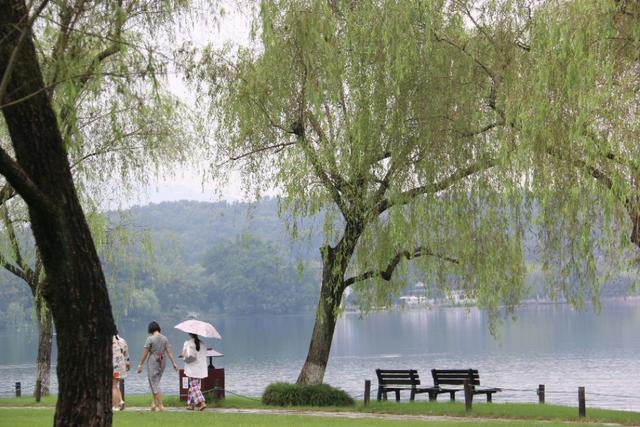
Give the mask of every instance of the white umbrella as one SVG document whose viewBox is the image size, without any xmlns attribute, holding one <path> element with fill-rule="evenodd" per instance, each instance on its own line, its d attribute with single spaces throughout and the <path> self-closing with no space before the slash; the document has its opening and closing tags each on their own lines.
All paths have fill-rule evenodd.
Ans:
<svg viewBox="0 0 640 427">
<path fill-rule="evenodd" d="M 195 334 L 207 338 L 214 338 L 221 339 L 221 336 L 214 326 L 209 323 L 200 320 L 191 319 L 182 322 L 175 326 L 175 328 L 184 332 Z"/>
<path fill-rule="evenodd" d="M 220 357 L 224 356 L 224 354 L 219 352 L 216 350 L 212 348 L 207 348 L 207 351 L 206 356 L 209 357 Z"/>
</svg>

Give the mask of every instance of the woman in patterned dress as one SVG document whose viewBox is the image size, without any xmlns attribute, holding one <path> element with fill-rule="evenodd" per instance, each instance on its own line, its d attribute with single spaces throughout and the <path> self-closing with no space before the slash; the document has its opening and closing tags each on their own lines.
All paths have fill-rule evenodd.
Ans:
<svg viewBox="0 0 640 427">
<path fill-rule="evenodd" d="M 193 410 L 197 407 L 202 412 L 206 407 L 205 399 L 201 391 L 201 379 L 208 377 L 208 371 L 206 363 L 206 347 L 201 342 L 196 334 L 189 333 L 190 339 L 184 342 L 181 356 L 185 362 L 184 372 L 187 377 L 189 382 L 187 410 Z"/>
<path fill-rule="evenodd" d="M 118 336 L 116 330 L 116 334 L 112 338 L 112 351 L 113 373 L 112 396 L 112 410 L 123 410 L 125 406 L 125 403 L 120 392 L 120 381 L 126 377 L 130 365 L 129 361 L 128 348 L 126 341 L 122 338 Z"/>
<path fill-rule="evenodd" d="M 163 411 L 164 409 L 160 388 L 160 383 L 165 367 L 165 352 L 171 361 L 175 372 L 178 368 L 172 352 L 171 347 L 166 337 L 160 333 L 161 329 L 157 322 L 153 321 L 148 325 L 148 331 L 149 335 L 146 340 L 140 362 L 136 370 L 138 374 L 142 372 L 142 367 L 148 357 L 147 370 L 149 383 L 153 396 L 153 400 L 151 408 L 152 411 Z"/>
</svg>

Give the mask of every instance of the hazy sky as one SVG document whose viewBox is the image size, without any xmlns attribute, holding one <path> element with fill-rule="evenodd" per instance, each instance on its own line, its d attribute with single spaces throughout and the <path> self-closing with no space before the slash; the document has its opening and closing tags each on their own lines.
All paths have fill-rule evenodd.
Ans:
<svg viewBox="0 0 640 427">
<path fill-rule="evenodd" d="M 144 204 L 164 201 L 185 200 L 213 201 L 224 200 L 241 200 L 245 198 L 241 188 L 240 177 L 237 173 L 232 175 L 227 185 L 221 186 L 208 180 L 203 181 L 203 175 L 202 170 L 208 166 L 204 163 L 191 168 L 183 170 L 170 177 L 153 181 L 149 187 L 141 190 L 137 197 L 131 200 L 131 204 Z M 217 47 L 228 41 L 238 44 L 249 44 L 249 16 L 229 7 L 225 9 L 225 14 L 217 24 L 210 22 L 197 22 L 190 28 L 185 28 L 184 35 L 184 41 L 189 41 L 196 47 L 202 47 L 212 41 Z M 184 85 L 178 75 L 169 77 L 169 89 L 189 105 L 194 97 L 190 89 Z"/>
</svg>

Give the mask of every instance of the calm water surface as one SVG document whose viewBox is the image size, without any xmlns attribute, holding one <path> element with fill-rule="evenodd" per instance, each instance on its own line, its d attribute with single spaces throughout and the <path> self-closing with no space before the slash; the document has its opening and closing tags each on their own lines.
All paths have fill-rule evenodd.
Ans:
<svg viewBox="0 0 640 427">
<path fill-rule="evenodd" d="M 338 323 L 325 380 L 357 397 L 362 396 L 364 379 L 372 379 L 372 388 L 376 387 L 375 368 L 418 369 L 425 384 L 431 384 L 430 368 L 479 368 L 482 384 L 506 389 L 493 397 L 498 402 L 537 401 L 535 390 L 538 384 L 545 384 L 549 403 L 577 405 L 577 387 L 586 386 L 588 406 L 635 410 L 640 411 L 640 301 L 611 301 L 605 302 L 601 313 L 597 315 L 590 311 L 578 312 L 565 305 L 525 306 L 518 310 L 516 321 L 504 321 L 496 339 L 489 334 L 487 316 L 483 312 L 458 308 L 441 308 L 374 313 L 363 317 L 357 314 L 345 314 Z M 268 384 L 274 381 L 294 382 L 306 356 L 313 320 L 312 316 L 261 316 L 257 317 L 225 317 L 211 320 L 223 336 L 223 340 L 206 340 L 207 344 L 224 353 L 224 357 L 216 359 L 216 365 L 226 369 L 226 390 L 243 395 L 258 396 Z M 24 395 L 33 392 L 37 336 L 34 332 L 0 329 L 0 395 L 13 395 L 15 381 L 21 381 Z M 120 333 L 128 340 L 133 366 L 137 364 L 146 335 L 146 322 L 119 324 Z M 171 327 L 183 319 L 159 321 L 164 332 L 176 350 L 180 349 L 186 335 Z M 126 379 L 127 393 L 148 393 L 146 376 L 133 373 Z M 163 378 L 163 392 L 177 394 L 178 375 L 168 368 Z"/>
</svg>

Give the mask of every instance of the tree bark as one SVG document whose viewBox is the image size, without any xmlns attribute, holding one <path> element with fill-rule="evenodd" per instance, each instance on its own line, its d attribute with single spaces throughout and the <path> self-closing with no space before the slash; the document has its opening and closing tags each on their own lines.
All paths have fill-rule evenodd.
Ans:
<svg viewBox="0 0 640 427">
<path fill-rule="evenodd" d="M 321 288 L 312 335 L 307 357 L 297 380 L 297 384 L 313 385 L 322 383 L 328 361 L 337 319 L 337 315 L 342 299 L 344 270 L 340 271 L 342 266 L 336 261 L 336 249 L 327 246 L 322 249 L 323 257 L 323 272 Z"/>
<path fill-rule="evenodd" d="M 633 244 L 640 248 L 640 215 L 635 213 L 636 212 L 630 210 L 629 214 L 632 222 L 632 232 L 630 236 L 630 239 Z"/>
<path fill-rule="evenodd" d="M 50 394 L 50 380 L 52 344 L 52 318 L 50 310 L 47 309 L 41 313 L 39 308 L 37 314 L 39 331 L 38 349 L 36 367 L 36 381 L 40 381 L 40 396 L 46 396 Z"/>
<path fill-rule="evenodd" d="M 111 402 L 112 369 L 111 340 L 115 328 L 103 272 L 87 223 L 76 193 L 66 152 L 55 115 L 46 93 L 32 38 L 31 29 L 25 27 L 27 9 L 24 0 L 0 0 L 0 74 L 4 76 L 14 51 L 18 52 L 14 70 L 9 76 L 6 95 L 0 102 L 7 125 L 17 165 L 12 163 L 4 151 L 0 164 L 0 171 L 27 203 L 33 234 L 41 255 L 47 278 L 42 294 L 51 310 L 57 334 L 58 357 L 57 370 L 59 389 L 54 426 L 110 426 L 112 421 Z M 22 46 L 18 46 L 22 31 L 29 32 Z"/>
</svg>

